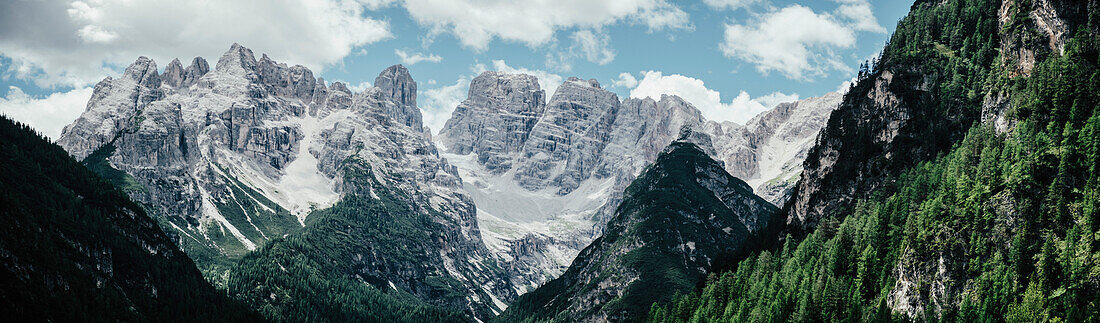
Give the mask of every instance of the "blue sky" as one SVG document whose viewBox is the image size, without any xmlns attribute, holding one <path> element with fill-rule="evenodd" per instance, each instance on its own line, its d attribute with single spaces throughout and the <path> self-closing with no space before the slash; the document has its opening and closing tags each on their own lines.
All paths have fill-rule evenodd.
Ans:
<svg viewBox="0 0 1100 323">
<path fill-rule="evenodd" d="M 248 0 L 231 2 L 90 0 L 86 1 L 6 1 L 0 5 L 0 112 L 29 123 L 53 138 L 82 112 L 95 81 L 117 74 L 138 56 L 152 57 L 162 69 L 175 56 L 186 64 L 193 56 L 203 56 L 213 63 L 234 41 L 281 62 L 306 65 L 328 81 L 343 81 L 358 89 L 368 86 L 381 69 L 400 62 L 409 68 L 419 87 L 419 101 L 427 124 L 436 131 L 466 94 L 468 81 L 484 69 L 536 74 L 549 91 L 567 77 L 594 78 L 621 97 L 679 94 L 702 110 L 709 119 L 741 122 L 779 102 L 816 96 L 836 90 L 853 76 L 860 63 L 876 54 L 913 1 L 893 0 L 827 0 L 815 1 L 735 0 L 672 1 L 664 0 L 592 0 L 522 1 L 474 0 Z"/>
</svg>

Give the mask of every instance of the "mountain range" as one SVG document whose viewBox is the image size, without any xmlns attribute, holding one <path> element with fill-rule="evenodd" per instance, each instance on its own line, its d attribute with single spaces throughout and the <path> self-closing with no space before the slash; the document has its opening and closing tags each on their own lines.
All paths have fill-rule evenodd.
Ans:
<svg viewBox="0 0 1100 323">
<path fill-rule="evenodd" d="M 16 317 L 72 318 L 45 309 L 68 305 L 101 320 L 211 319 L 289 321 L 672 321 L 1095 320 L 1097 311 L 1100 150 L 1100 4 L 1095 0 L 918 0 L 877 59 L 862 67 L 848 90 L 776 105 L 743 124 L 707 120 L 696 106 L 675 95 L 621 99 L 594 79 L 569 78 L 548 95 L 534 75 L 486 71 L 471 80 L 468 93 L 436 135 L 423 125 L 416 82 L 402 64 L 381 70 L 372 87 L 355 92 L 342 82 L 327 82 L 302 65 L 289 66 L 234 43 L 212 67 L 197 57 L 186 67 L 176 59 L 161 70 L 153 60 L 141 56 L 120 75 L 98 82 L 84 112 L 51 144 L 23 125 L 1 119 L 4 167 L 0 177 L 7 235 L 0 239 L 0 260 L 8 274 L 1 298 Z"/>
<path fill-rule="evenodd" d="M 314 213 L 330 213 L 356 197 L 379 198 L 379 190 L 396 191 L 410 214 L 426 214 L 442 234 L 416 247 L 429 256 L 415 261 L 396 261 L 413 240 L 339 241 L 340 246 L 354 249 L 351 274 L 381 289 L 392 288 L 488 318 L 504 309 L 515 297 L 561 274 L 578 252 L 598 236 L 621 199 L 625 187 L 687 126 L 715 136 L 720 143 L 706 148 L 717 158 L 727 161 L 725 169 L 754 182 L 775 204 L 784 199 L 824 118 L 839 102 L 840 94 L 783 104 L 743 125 L 708 121 L 691 104 L 676 96 L 621 100 L 594 80 L 569 79 L 548 99 L 531 75 L 486 72 L 472 80 L 468 96 L 435 139 L 423 125 L 416 101 L 416 83 L 403 66 L 395 65 L 380 73 L 372 88 L 353 94 L 343 82 L 328 84 L 303 66 L 286 66 L 234 43 L 211 70 L 205 60 L 197 57 L 186 69 L 175 59 L 160 73 L 154 61 L 140 57 L 118 79 L 108 78 L 97 84 L 86 111 L 64 131 L 57 143 L 119 186 L 161 219 L 210 280 L 223 287 L 234 276 L 234 266 L 245 256 L 267 254 L 268 241 L 312 235 Z"/>
</svg>

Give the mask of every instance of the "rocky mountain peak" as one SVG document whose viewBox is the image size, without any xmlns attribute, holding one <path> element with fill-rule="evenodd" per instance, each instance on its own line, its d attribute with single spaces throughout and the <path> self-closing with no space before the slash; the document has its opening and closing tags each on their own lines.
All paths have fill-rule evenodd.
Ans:
<svg viewBox="0 0 1100 323">
<path fill-rule="evenodd" d="M 215 67 L 216 71 L 235 74 L 243 74 L 255 71 L 257 67 L 257 61 L 254 56 L 253 52 L 249 49 L 235 42 L 221 57 Z"/>
<path fill-rule="evenodd" d="M 668 299 L 677 293 L 691 291 L 715 265 L 726 263 L 731 255 L 754 248 L 752 232 L 768 224 L 778 209 L 752 193 L 748 185 L 724 171 L 720 163 L 712 159 L 701 148 L 689 141 L 675 141 L 662 151 L 652 164 L 630 184 L 602 236 L 596 239 L 577 256 L 565 273 L 541 287 L 518 298 L 500 317 L 501 321 L 537 321 L 548 320 L 577 322 L 632 321 L 644 315 L 647 306 L 655 300 L 654 291 L 661 291 L 656 300 Z M 704 134 L 688 130 L 683 138 L 697 138 L 692 133 Z"/>
<path fill-rule="evenodd" d="M 171 61 L 166 67 L 162 75 L 162 82 L 173 87 L 178 87 L 183 80 L 184 68 L 178 58 Z"/>
<path fill-rule="evenodd" d="M 210 68 L 207 61 L 201 57 L 195 57 L 189 66 L 181 72 L 178 83 L 174 84 L 175 87 L 188 87 L 191 85 L 196 83 L 199 79 L 210 71 Z"/>
<path fill-rule="evenodd" d="M 416 106 L 417 87 L 416 83 L 412 78 L 407 68 L 400 64 L 388 67 L 375 78 L 374 87 L 379 89 L 384 97 L 407 106 Z"/>
<path fill-rule="evenodd" d="M 264 53 L 261 58 L 257 63 L 257 70 L 260 83 L 271 88 L 271 91 L 278 95 L 300 98 L 305 103 L 311 102 L 313 98 L 313 92 L 316 87 L 316 81 L 311 70 L 299 64 L 289 68 L 287 64 L 274 61 Z"/>
<path fill-rule="evenodd" d="M 500 94 L 502 95 L 487 98 L 491 100 L 501 99 L 515 92 L 521 93 L 532 92 L 543 92 L 540 96 L 544 97 L 545 93 L 541 89 L 538 83 L 537 77 L 526 74 L 512 74 L 494 71 L 486 71 L 477 76 L 471 81 L 468 93 L 468 97 L 483 97 L 487 94 L 493 95 Z"/>
<path fill-rule="evenodd" d="M 461 102 L 440 132 L 440 141 L 452 153 L 463 155 L 473 152 L 477 155 L 477 161 L 493 173 L 501 173 L 511 169 L 513 155 L 521 149 L 545 108 L 545 91 L 541 90 L 536 77 L 524 74 L 512 74 L 488 71 L 476 77 L 471 81 L 467 99 Z"/>
<path fill-rule="evenodd" d="M 570 82 L 581 85 L 586 86 L 594 87 L 595 88 L 600 89 L 601 87 L 600 83 L 595 79 L 584 80 L 577 77 L 569 77 L 566 82 Z"/>
<path fill-rule="evenodd" d="M 617 95 L 598 86 L 598 82 L 571 78 L 558 87 L 548 104 L 539 121 L 533 128 L 523 151 L 524 165 L 518 168 L 514 178 L 524 188 L 534 191 L 550 186 L 558 187 L 558 194 L 565 195 L 577 188 L 580 184 L 592 174 L 599 161 L 599 154 L 607 144 L 621 104 Z"/>
<path fill-rule="evenodd" d="M 397 122 L 421 132 L 423 132 L 422 115 L 416 104 L 417 84 L 403 65 L 398 64 L 389 67 L 382 71 L 375 79 L 374 86 L 370 91 L 377 96 L 378 100 L 385 103 L 382 111 Z"/>
<path fill-rule="evenodd" d="M 127 78 L 136 81 L 138 84 L 152 88 L 159 87 L 161 81 L 156 63 L 151 59 L 141 55 L 136 61 L 126 68 L 123 74 L 123 78 Z"/>
<path fill-rule="evenodd" d="M 161 77 L 163 83 L 174 88 L 186 88 L 193 84 L 204 75 L 209 72 L 209 66 L 206 60 L 200 57 L 195 57 L 189 66 L 184 68 L 178 58 L 172 60 L 165 69 Z"/>
<path fill-rule="evenodd" d="M 207 61 L 201 57 L 195 57 L 192 61 L 191 65 L 188 66 L 186 70 L 194 73 L 200 76 L 205 74 L 209 72 L 210 68 Z"/>
<path fill-rule="evenodd" d="M 718 155 L 714 148 L 712 141 L 712 137 L 707 133 L 695 130 L 690 124 L 682 126 L 678 137 L 675 142 L 689 143 L 693 144 L 703 151 L 709 156 L 716 156 Z M 724 164 L 720 161 L 716 161 L 720 165 Z M 673 146 L 668 147 L 672 148 Z"/>
<path fill-rule="evenodd" d="M 333 92 L 339 92 L 351 95 L 352 93 L 351 91 L 344 82 L 339 81 L 335 81 L 330 85 L 329 90 Z"/>
</svg>

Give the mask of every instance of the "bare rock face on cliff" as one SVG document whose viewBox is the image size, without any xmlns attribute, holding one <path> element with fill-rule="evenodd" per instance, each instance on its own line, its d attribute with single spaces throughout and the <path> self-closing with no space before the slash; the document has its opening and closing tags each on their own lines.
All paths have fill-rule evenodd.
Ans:
<svg viewBox="0 0 1100 323">
<path fill-rule="evenodd" d="M 262 249 L 268 242 L 309 229 L 311 212 L 328 208 L 350 196 L 371 198 L 374 189 L 391 190 L 414 214 L 430 214 L 443 240 L 422 241 L 425 265 L 412 268 L 385 266 L 404 255 L 372 253 L 375 258 L 352 260 L 356 269 L 389 283 L 378 287 L 402 289 L 431 303 L 456 307 L 480 317 L 490 316 L 517 294 L 506 278 L 496 277 L 501 271 L 485 265 L 493 257 L 482 243 L 473 204 L 463 190 L 456 169 L 443 160 L 423 127 L 416 101 L 416 83 L 401 64 L 386 68 L 376 79 L 373 87 L 355 94 L 340 82 L 328 84 L 303 66 L 289 66 L 264 56 L 257 60 L 252 51 L 235 43 L 218 61 L 213 71 L 200 57 L 185 69 L 175 60 L 160 75 L 154 62 L 142 56 L 118 78 L 108 78 L 98 84 L 85 112 L 65 130 L 58 143 L 85 164 L 94 165 L 148 209 L 204 271 L 209 280 L 224 284 L 233 263 L 247 253 Z M 442 295 L 425 286 L 426 277 L 456 282 L 447 287 L 463 296 Z M 369 180 L 346 175 L 349 169 L 371 169 Z"/>
<path fill-rule="evenodd" d="M 713 143 L 705 147 L 706 152 L 725 165 L 726 171 L 744 179 L 773 204 L 782 204 L 801 169 L 801 163 L 828 114 L 839 103 L 840 93 L 831 93 L 824 97 L 783 104 L 742 125 L 730 122 L 720 123 L 706 120 L 698 109 L 678 96 L 664 95 L 659 98 L 629 98 L 622 100 L 595 81 L 570 78 L 547 101 L 534 76 L 486 71 L 472 81 L 467 99 L 461 103 L 435 139 L 448 161 L 457 166 L 465 189 L 473 199 L 486 243 L 496 253 L 506 260 L 517 286 L 535 287 L 560 274 L 581 249 L 599 234 L 621 201 L 623 189 L 686 127 L 714 137 Z"/>
<path fill-rule="evenodd" d="M 685 129 L 684 135 L 667 147 L 626 189 L 621 202 L 602 235 L 584 249 L 564 274 L 520 298 L 500 317 L 500 321 L 621 322 L 635 321 L 644 316 L 652 302 L 671 299 L 673 295 L 691 292 L 716 265 L 725 263 L 733 256 L 751 248 L 757 241 L 753 234 L 767 227 L 777 211 L 776 207 L 755 195 L 747 184 L 725 172 L 722 163 L 709 157 L 711 138 L 705 134 Z"/>
</svg>

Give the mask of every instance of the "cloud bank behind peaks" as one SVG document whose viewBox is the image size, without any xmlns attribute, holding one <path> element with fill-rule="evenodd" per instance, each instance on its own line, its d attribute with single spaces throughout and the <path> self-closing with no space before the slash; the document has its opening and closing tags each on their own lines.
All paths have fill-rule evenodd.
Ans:
<svg viewBox="0 0 1100 323">
<path fill-rule="evenodd" d="M 719 122 L 730 121 L 743 124 L 756 115 L 780 103 L 794 101 L 799 98 L 798 94 L 787 94 L 776 92 L 762 97 L 752 98 L 747 92 L 742 91 L 729 102 L 722 102 L 721 93 L 707 88 L 702 80 L 676 74 L 666 75 L 658 71 L 647 71 L 642 73 L 643 77 L 630 92 L 630 97 L 637 98 L 651 97 L 658 101 L 662 94 L 675 95 L 679 96 L 699 109 L 707 119 Z M 620 76 L 620 80 L 632 80 L 634 76 L 626 77 Z"/>
<path fill-rule="evenodd" d="M 92 87 L 79 88 L 64 92 L 57 92 L 41 98 L 35 98 L 23 92 L 20 88 L 11 86 L 6 96 L 0 98 L 0 113 L 12 119 L 29 125 L 46 136 L 54 140 L 58 139 L 64 127 L 75 120 L 84 109 L 93 92 Z"/>
<path fill-rule="evenodd" d="M 409 52 L 405 50 L 399 49 L 395 49 L 395 54 L 403 64 L 409 65 L 413 65 L 423 61 L 428 62 L 437 63 L 442 61 L 442 57 L 434 54 L 428 54 L 413 52 Z"/>
<path fill-rule="evenodd" d="M 651 30 L 690 28 L 688 14 L 678 7 L 664 0 L 567 0 L 547 1 L 475 0 L 406 0 L 403 4 L 411 16 L 422 25 L 431 26 L 437 32 L 448 32 L 454 35 L 464 46 L 483 51 L 494 38 L 523 43 L 533 47 L 544 44 L 552 39 L 555 31 L 565 28 L 597 28 L 622 21 L 646 26 Z"/>
<path fill-rule="evenodd" d="M 191 0 L 94 0 L 90 1 L 0 1 L 0 12 L 18 12 L 0 19 L 0 55 L 10 58 L 12 63 L 7 72 L 45 87 L 60 85 L 81 87 L 114 73 L 113 69 L 126 66 L 138 56 L 148 56 L 163 64 L 177 57 L 188 58 L 198 56 L 217 58 L 232 43 L 237 42 L 286 61 L 304 65 L 319 73 L 322 67 L 339 63 L 357 47 L 391 37 L 388 22 L 367 17 L 369 10 L 383 4 L 370 1 L 290 0 L 198 1 Z"/>
</svg>

